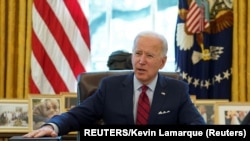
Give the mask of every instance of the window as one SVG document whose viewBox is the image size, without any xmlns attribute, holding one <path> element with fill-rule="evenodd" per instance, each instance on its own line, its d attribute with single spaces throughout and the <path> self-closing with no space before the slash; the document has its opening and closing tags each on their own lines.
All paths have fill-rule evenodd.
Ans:
<svg viewBox="0 0 250 141">
<path fill-rule="evenodd" d="M 132 47 L 133 41 L 138 32 L 145 30 L 152 30 L 156 31 L 165 35 L 168 40 L 169 45 L 168 56 L 167 62 L 165 66 L 162 70 L 165 71 L 175 71 L 174 41 L 176 20 L 177 16 L 177 0 L 165 1 L 167 0 L 104 0 L 106 1 L 98 0 L 88 0 L 87 2 L 89 6 L 86 15 L 88 19 L 90 28 L 91 40 L 91 58 L 92 60 L 91 71 L 101 71 L 108 70 L 107 63 L 109 55 L 114 51 L 119 50 L 124 50 L 130 52 L 132 51 Z"/>
</svg>

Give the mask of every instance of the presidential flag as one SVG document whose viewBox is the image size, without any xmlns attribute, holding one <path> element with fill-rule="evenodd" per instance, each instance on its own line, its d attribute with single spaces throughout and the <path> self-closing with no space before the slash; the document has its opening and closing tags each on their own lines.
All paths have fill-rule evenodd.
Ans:
<svg viewBox="0 0 250 141">
<path fill-rule="evenodd" d="M 61 92 L 76 92 L 77 88 L 77 77 L 79 73 L 86 72 L 88 67 L 90 66 L 90 36 L 88 22 L 86 17 L 84 13 L 84 0 L 34 0 L 32 10 L 32 44 L 31 65 L 30 88 L 30 93 L 43 94 L 58 94 Z"/>
<path fill-rule="evenodd" d="M 222 0 L 179 0 L 178 7 L 178 13 L 176 29 L 175 44 L 175 51 L 177 70 L 181 72 L 184 81 L 188 82 L 190 89 L 190 94 L 194 95 L 198 98 L 203 99 L 231 99 L 231 86 L 232 48 L 233 15 L 232 5 L 232 1 Z"/>
</svg>

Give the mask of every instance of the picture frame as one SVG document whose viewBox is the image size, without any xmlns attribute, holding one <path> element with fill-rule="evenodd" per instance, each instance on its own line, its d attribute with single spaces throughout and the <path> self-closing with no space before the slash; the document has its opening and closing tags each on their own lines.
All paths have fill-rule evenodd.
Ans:
<svg viewBox="0 0 250 141">
<path fill-rule="evenodd" d="M 190 94 L 190 98 L 193 103 L 195 103 L 196 99 L 196 95 Z"/>
<path fill-rule="evenodd" d="M 71 93 L 63 92 L 65 93 L 61 93 L 62 99 L 62 103 L 63 107 L 62 112 L 65 112 L 69 110 L 77 105 L 78 105 L 77 102 L 77 93 Z"/>
<path fill-rule="evenodd" d="M 30 129 L 30 124 L 29 111 L 28 100 L 20 99 L 1 99 L 0 102 L 0 133 L 14 133 L 12 132 L 21 133 L 25 133 L 29 131 Z"/>
<path fill-rule="evenodd" d="M 196 107 L 204 119 L 206 123 L 206 124 L 210 125 L 214 125 L 215 123 L 215 104 L 218 103 L 225 103 L 230 101 L 227 99 L 196 99 L 195 104 Z"/>
<path fill-rule="evenodd" d="M 62 112 L 66 112 L 77 105 L 77 93 L 73 92 L 62 92 L 60 93 L 62 97 L 62 105 L 63 107 Z M 68 134 L 77 134 L 77 131 L 71 131 L 73 132 L 69 132 Z"/>
<path fill-rule="evenodd" d="M 29 111 L 31 111 L 29 115 L 29 117 L 31 120 L 30 129 L 31 131 L 37 129 L 48 120 L 55 115 L 58 115 L 62 113 L 62 99 L 61 95 L 43 94 L 30 94 L 29 97 Z"/>
<path fill-rule="evenodd" d="M 216 103 L 215 108 L 215 123 L 219 125 L 240 125 L 242 121 L 250 110 L 250 103 L 244 102 L 230 102 L 226 103 Z"/>
</svg>

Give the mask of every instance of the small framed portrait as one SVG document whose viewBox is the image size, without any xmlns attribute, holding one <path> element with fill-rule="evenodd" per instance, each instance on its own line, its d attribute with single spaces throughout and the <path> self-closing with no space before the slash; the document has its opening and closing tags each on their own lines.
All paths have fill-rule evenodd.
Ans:
<svg viewBox="0 0 250 141">
<path fill-rule="evenodd" d="M 69 111 L 69 110 L 77 105 L 78 105 L 77 97 L 77 93 L 71 92 L 62 92 L 60 93 L 62 97 L 62 107 L 63 105 L 62 110 L 62 112 L 66 112 Z M 77 134 L 77 132 L 75 131 L 73 131 L 69 133 L 67 134 Z"/>
<path fill-rule="evenodd" d="M 61 95 L 42 94 L 36 95 L 38 94 L 30 94 L 29 97 L 29 110 L 32 111 L 29 116 L 31 120 L 31 128 L 29 129 L 33 130 L 37 129 L 53 116 L 58 115 L 62 113 L 62 105 Z"/>
<path fill-rule="evenodd" d="M 195 101 L 195 105 L 198 110 L 204 119 L 206 123 L 206 124 L 211 125 L 215 124 L 215 104 L 221 102 L 229 102 L 229 100 L 225 99 L 215 100 L 217 99 L 210 100 L 212 99 L 198 99 Z"/>
<path fill-rule="evenodd" d="M 5 132 L 12 132 L 10 133 L 17 132 L 28 132 L 30 127 L 29 126 L 30 121 L 28 113 L 29 113 L 29 111 L 28 100 L 18 99 L 1 99 L 0 102 L 0 133 Z"/>
<path fill-rule="evenodd" d="M 192 94 L 191 93 L 190 98 L 193 103 L 195 103 L 196 99 L 196 95 Z"/>
<path fill-rule="evenodd" d="M 77 94 L 75 93 L 61 93 L 62 97 L 62 103 L 63 107 L 62 111 L 65 112 L 69 110 L 77 105 L 78 105 L 77 100 Z"/>
<path fill-rule="evenodd" d="M 216 103 L 215 106 L 215 114 L 216 118 L 215 123 L 221 125 L 240 125 L 243 120 L 247 114 L 250 110 L 250 103 L 244 102 L 229 102 L 227 103 Z"/>
</svg>

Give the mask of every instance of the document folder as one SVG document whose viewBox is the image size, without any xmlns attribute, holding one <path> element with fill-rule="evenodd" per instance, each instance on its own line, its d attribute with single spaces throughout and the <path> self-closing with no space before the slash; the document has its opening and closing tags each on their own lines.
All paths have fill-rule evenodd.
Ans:
<svg viewBox="0 0 250 141">
<path fill-rule="evenodd" d="M 61 136 L 53 137 L 46 137 L 32 138 L 27 138 L 20 136 L 14 136 L 10 138 L 9 137 L 9 141 L 61 141 Z"/>
</svg>

